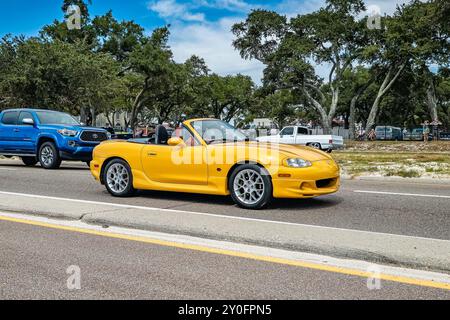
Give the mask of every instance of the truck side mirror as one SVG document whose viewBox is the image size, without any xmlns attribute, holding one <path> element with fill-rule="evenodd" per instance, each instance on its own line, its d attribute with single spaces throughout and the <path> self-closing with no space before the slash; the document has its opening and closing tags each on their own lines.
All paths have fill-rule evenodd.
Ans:
<svg viewBox="0 0 450 320">
<path fill-rule="evenodd" d="M 30 118 L 25 118 L 22 120 L 22 124 L 27 125 L 32 125 L 30 126 L 34 125 L 34 120 Z"/>
</svg>

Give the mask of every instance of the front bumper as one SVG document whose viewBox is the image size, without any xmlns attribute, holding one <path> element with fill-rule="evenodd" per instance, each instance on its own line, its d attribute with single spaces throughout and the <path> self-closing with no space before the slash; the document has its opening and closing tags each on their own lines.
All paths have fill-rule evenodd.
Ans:
<svg viewBox="0 0 450 320">
<path fill-rule="evenodd" d="M 322 195 L 334 193 L 338 191 L 340 186 L 340 172 L 339 168 L 333 160 L 320 160 L 312 163 L 312 166 L 307 168 L 296 168 L 280 167 L 277 173 L 272 175 L 273 195 L 276 198 L 310 198 Z"/>
<path fill-rule="evenodd" d="M 90 162 L 90 169 L 91 173 L 95 180 L 100 181 L 101 169 L 103 162 L 103 161 L 98 159 L 97 157 Z"/>
<path fill-rule="evenodd" d="M 80 161 L 87 162 L 92 160 L 92 148 L 90 151 L 84 150 L 76 150 L 78 151 L 71 153 L 73 152 L 59 151 L 61 159 L 71 161 Z"/>
<path fill-rule="evenodd" d="M 82 161 L 86 162 L 92 160 L 92 155 L 93 149 L 100 143 L 90 143 L 82 142 L 76 139 L 64 139 L 64 141 L 60 147 L 60 156 L 63 160 Z"/>
</svg>

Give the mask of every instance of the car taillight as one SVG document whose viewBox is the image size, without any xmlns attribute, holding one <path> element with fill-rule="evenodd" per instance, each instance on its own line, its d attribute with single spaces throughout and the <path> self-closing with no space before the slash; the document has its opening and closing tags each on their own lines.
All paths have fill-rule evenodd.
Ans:
<svg viewBox="0 0 450 320">
<path fill-rule="evenodd" d="M 333 140 L 329 140 L 329 144 L 332 144 L 333 142 Z"/>
</svg>

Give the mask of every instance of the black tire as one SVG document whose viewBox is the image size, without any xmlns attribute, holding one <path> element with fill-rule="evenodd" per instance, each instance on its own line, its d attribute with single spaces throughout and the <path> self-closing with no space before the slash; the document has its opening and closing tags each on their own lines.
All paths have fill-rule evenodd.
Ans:
<svg viewBox="0 0 450 320">
<path fill-rule="evenodd" d="M 244 164 L 235 168 L 230 177 L 228 183 L 228 188 L 230 192 L 232 198 L 235 203 L 242 208 L 255 210 L 264 208 L 268 206 L 271 202 L 273 198 L 273 187 L 270 175 L 265 169 L 257 165 L 251 164 Z M 235 185 L 235 181 L 239 174 L 246 172 L 253 172 L 257 173 L 260 177 L 263 183 L 264 187 L 263 191 L 258 201 L 254 203 L 247 203 L 242 200 L 242 195 L 238 195 L 234 187 Z M 246 194 L 253 193 L 251 192 Z M 240 189 L 243 190 L 243 188 Z"/>
<path fill-rule="evenodd" d="M 36 157 L 21 157 L 23 163 L 27 166 L 34 166 L 36 165 L 38 161 L 37 161 Z"/>
<path fill-rule="evenodd" d="M 38 155 L 39 161 L 42 167 L 46 169 L 58 169 L 60 166 L 62 161 L 60 157 L 59 152 L 54 143 L 52 142 L 44 142 L 39 149 L 39 153 Z"/>
<path fill-rule="evenodd" d="M 103 180 L 107 190 L 112 196 L 119 197 L 128 197 L 134 195 L 136 191 L 133 186 L 133 178 L 131 169 L 127 162 L 121 159 L 114 159 L 107 164 L 103 173 Z M 114 183 L 109 183 L 109 177 L 117 176 L 121 176 L 113 172 L 115 166 L 117 168 L 121 167 L 126 170 L 128 176 L 128 180 L 126 186 L 121 190 L 118 189 L 119 184 L 117 181 L 113 184 Z M 124 179 L 123 175 L 121 179 Z"/>
<path fill-rule="evenodd" d="M 312 142 L 314 143 L 308 143 L 307 145 L 312 148 L 320 150 L 322 150 L 322 148 L 321 144 L 317 142 Z"/>
</svg>

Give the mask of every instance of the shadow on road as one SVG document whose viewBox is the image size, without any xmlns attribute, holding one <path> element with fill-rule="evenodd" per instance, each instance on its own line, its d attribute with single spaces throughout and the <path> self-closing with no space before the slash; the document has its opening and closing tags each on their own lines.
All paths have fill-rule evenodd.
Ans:
<svg viewBox="0 0 450 320">
<path fill-rule="evenodd" d="M 170 192 L 158 191 L 146 191 L 142 190 L 137 193 L 136 197 L 159 200 L 182 201 L 185 203 L 172 206 L 170 208 L 182 210 L 184 209 L 181 207 L 191 204 L 197 204 L 219 206 L 227 206 L 231 208 L 246 211 L 256 212 L 258 211 L 242 209 L 235 205 L 230 196 L 221 196 Z M 313 210 L 322 209 L 335 206 L 341 203 L 343 199 L 334 195 L 330 195 L 317 198 L 307 199 L 274 199 L 270 206 L 266 210 L 274 211 L 281 210 L 288 211 Z"/>
<path fill-rule="evenodd" d="M 2 160 L 2 162 L 0 162 L 0 168 L 14 168 L 26 170 L 38 169 L 39 170 L 45 170 L 38 164 L 32 167 L 25 166 L 25 165 L 19 162 L 15 163 L 10 162 L 5 164 Z M 73 164 L 67 163 L 63 163 L 60 169 L 56 169 L 51 171 L 66 170 L 89 170 L 89 166 L 80 164 L 78 166 Z"/>
</svg>

